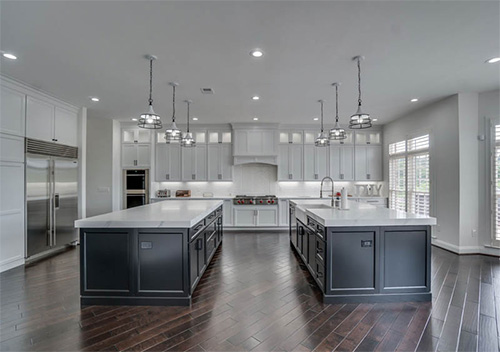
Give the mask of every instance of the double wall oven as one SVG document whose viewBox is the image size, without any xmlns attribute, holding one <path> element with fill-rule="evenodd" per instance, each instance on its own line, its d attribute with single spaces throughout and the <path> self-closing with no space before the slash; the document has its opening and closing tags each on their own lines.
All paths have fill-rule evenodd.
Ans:
<svg viewBox="0 0 500 352">
<path fill-rule="evenodd" d="M 132 208 L 138 206 L 144 205 L 149 203 L 149 170 L 145 169 L 135 169 L 131 170 L 124 170 L 124 188 L 125 192 L 124 197 L 124 209 Z"/>
</svg>

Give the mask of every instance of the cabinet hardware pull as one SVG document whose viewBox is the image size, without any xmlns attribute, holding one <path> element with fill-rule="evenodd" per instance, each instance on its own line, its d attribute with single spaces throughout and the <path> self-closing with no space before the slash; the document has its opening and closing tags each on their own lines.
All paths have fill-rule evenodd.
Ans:
<svg viewBox="0 0 500 352">
<path fill-rule="evenodd" d="M 315 174 L 315 179 L 318 179 L 318 174 Z"/>
<path fill-rule="evenodd" d="M 192 180 L 195 180 L 196 179 L 196 175 L 194 174 L 192 174 Z"/>
<path fill-rule="evenodd" d="M 321 272 L 317 272 L 317 276 L 318 278 L 322 278 L 323 277 L 323 273 Z"/>
<path fill-rule="evenodd" d="M 367 179 L 370 179 L 371 177 L 371 175 L 369 174 L 367 174 Z"/>
<path fill-rule="evenodd" d="M 344 179 L 344 174 L 341 174 L 340 177 L 342 179 Z"/>
<path fill-rule="evenodd" d="M 198 240 L 197 238 L 197 244 L 196 248 L 197 247 L 196 249 L 198 250 L 202 250 L 203 248 L 203 241 L 200 237 Z"/>
<path fill-rule="evenodd" d="M 293 175 L 291 174 L 289 174 L 289 179 L 292 179 L 293 177 Z"/>
<path fill-rule="evenodd" d="M 222 178 L 222 174 L 218 174 L 218 179 L 221 180 Z"/>
<path fill-rule="evenodd" d="M 166 174 L 166 179 L 169 180 L 170 179 L 170 175 L 168 174 Z"/>
</svg>

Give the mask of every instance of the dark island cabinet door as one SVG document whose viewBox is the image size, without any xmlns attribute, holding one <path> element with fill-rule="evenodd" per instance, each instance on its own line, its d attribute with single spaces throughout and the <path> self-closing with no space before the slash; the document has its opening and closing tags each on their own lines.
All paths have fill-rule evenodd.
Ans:
<svg viewBox="0 0 500 352">
<path fill-rule="evenodd" d="M 175 233 L 159 233 L 142 231 L 138 233 L 138 268 L 137 273 L 138 291 L 138 295 L 148 296 L 149 295 L 159 296 L 166 295 L 171 296 L 177 294 L 185 294 L 187 287 L 185 280 L 186 275 L 183 271 L 187 253 L 185 238 L 183 232 Z"/>
<path fill-rule="evenodd" d="M 199 243 L 198 238 L 196 238 L 189 243 L 189 250 L 190 284 L 190 288 L 191 292 L 193 291 L 197 283 L 199 278 L 198 271 L 198 249 Z"/>
<path fill-rule="evenodd" d="M 307 262 L 308 264 L 312 275 L 316 278 L 316 271 L 317 273 L 316 264 L 316 235 L 313 231 L 309 230 L 308 229 L 307 234 L 308 249 Z"/>
<path fill-rule="evenodd" d="M 116 230 L 82 229 L 80 233 L 81 277 L 81 295 L 108 296 L 127 296 L 134 294 L 132 255 L 132 245 L 129 232 L 125 230 Z"/>
<path fill-rule="evenodd" d="M 377 266 L 378 256 L 376 249 L 378 234 L 378 230 L 374 228 L 367 228 L 366 230 L 362 228 L 350 228 L 345 231 L 341 229 L 329 232 L 328 239 L 327 271 L 329 276 L 327 281 L 329 294 L 375 293 L 378 289 L 378 282 Z"/>
</svg>

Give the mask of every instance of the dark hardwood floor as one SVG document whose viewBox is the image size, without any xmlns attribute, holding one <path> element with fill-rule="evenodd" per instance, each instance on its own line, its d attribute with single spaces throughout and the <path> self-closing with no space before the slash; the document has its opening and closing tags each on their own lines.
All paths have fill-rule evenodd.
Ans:
<svg viewBox="0 0 500 352">
<path fill-rule="evenodd" d="M 0 350 L 33 351 L 75 350 L 148 351 L 180 350 L 201 351 L 239 351 L 246 350 L 309 351 L 313 350 L 364 351 L 498 351 L 500 331 L 500 263 L 498 258 L 482 256 L 458 256 L 434 247 L 432 251 L 432 280 L 433 302 L 419 303 L 353 304 L 323 305 L 311 277 L 291 250 L 286 233 L 226 233 L 223 244 L 196 290 L 191 307 L 139 307 L 93 306 L 81 308 L 79 304 L 78 250 L 72 250 L 27 268 L 17 268 L 0 275 Z"/>
</svg>

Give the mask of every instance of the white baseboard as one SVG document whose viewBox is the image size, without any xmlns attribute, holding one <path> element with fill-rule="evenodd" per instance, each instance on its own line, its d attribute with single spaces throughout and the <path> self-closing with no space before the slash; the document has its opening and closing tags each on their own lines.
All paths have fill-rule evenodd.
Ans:
<svg viewBox="0 0 500 352">
<path fill-rule="evenodd" d="M 11 269 L 25 264 L 25 260 L 23 256 L 16 256 L 3 261 L 0 264 L 0 272 L 3 272 Z"/>
<path fill-rule="evenodd" d="M 500 255 L 499 250 L 482 246 L 457 246 L 453 244 L 448 243 L 438 239 L 432 239 L 432 244 L 436 246 L 458 254 L 482 254 L 498 256 Z"/>
</svg>

